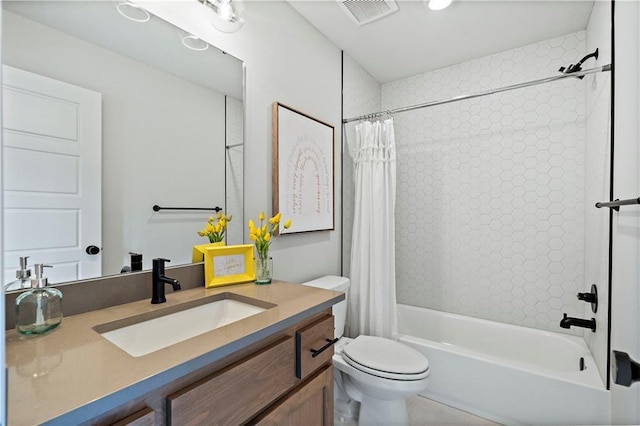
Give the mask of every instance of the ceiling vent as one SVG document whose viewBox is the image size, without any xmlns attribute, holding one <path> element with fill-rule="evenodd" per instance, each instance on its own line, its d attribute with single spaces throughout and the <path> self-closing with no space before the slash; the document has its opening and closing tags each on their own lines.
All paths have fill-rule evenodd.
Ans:
<svg viewBox="0 0 640 426">
<path fill-rule="evenodd" d="M 337 0 L 339 5 L 349 18 L 357 24 L 362 25 L 372 22 L 390 14 L 398 10 L 398 7 L 395 1 L 391 0 Z"/>
</svg>

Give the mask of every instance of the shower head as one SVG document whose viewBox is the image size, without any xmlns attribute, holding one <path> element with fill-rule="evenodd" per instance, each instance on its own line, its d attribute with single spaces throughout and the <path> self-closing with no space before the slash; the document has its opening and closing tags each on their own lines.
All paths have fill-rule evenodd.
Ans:
<svg viewBox="0 0 640 426">
<path fill-rule="evenodd" d="M 585 56 L 576 64 L 571 64 L 567 67 L 560 67 L 559 71 L 565 74 L 568 74 L 580 71 L 582 70 L 582 64 L 587 60 L 592 57 L 598 60 L 598 54 L 599 50 L 597 48 L 594 52 L 589 54 Z M 576 77 L 583 80 L 584 76 Z"/>
</svg>

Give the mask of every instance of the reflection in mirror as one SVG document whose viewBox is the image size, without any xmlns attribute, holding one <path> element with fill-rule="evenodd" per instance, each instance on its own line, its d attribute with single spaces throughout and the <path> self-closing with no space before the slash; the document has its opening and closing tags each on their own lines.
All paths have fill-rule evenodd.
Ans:
<svg viewBox="0 0 640 426">
<path fill-rule="evenodd" d="M 192 246 L 209 242 L 196 234 L 215 211 L 152 211 L 152 206 L 211 208 L 218 206 L 234 216 L 227 229 L 227 244 L 242 243 L 243 63 L 154 16 L 143 24 L 123 18 L 113 2 L 4 1 L 2 23 L 3 81 L 4 265 L 3 286 L 16 281 L 22 258 L 29 256 L 28 267 L 40 262 L 55 266 L 47 271 L 51 284 L 112 274 L 131 268 L 131 253 L 143 254 L 143 269 L 149 268 L 153 257 L 169 258 L 172 265 L 191 262 Z"/>
</svg>

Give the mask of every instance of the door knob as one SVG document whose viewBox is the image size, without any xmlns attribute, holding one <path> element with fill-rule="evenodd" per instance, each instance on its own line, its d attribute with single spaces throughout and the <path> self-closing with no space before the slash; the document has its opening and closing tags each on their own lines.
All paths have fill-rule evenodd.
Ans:
<svg viewBox="0 0 640 426">
<path fill-rule="evenodd" d="M 96 255 L 100 252 L 100 248 L 94 245 L 90 245 L 86 247 L 86 253 L 90 255 Z"/>
</svg>

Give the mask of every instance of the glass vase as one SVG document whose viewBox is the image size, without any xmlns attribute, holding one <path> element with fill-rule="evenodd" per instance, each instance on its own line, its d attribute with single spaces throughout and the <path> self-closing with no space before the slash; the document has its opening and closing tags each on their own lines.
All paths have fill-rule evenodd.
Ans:
<svg viewBox="0 0 640 426">
<path fill-rule="evenodd" d="M 258 257 L 254 259 L 254 264 L 256 277 L 255 284 L 261 285 L 270 284 L 272 280 L 273 264 L 273 259 L 267 256 L 265 257 Z"/>
</svg>

